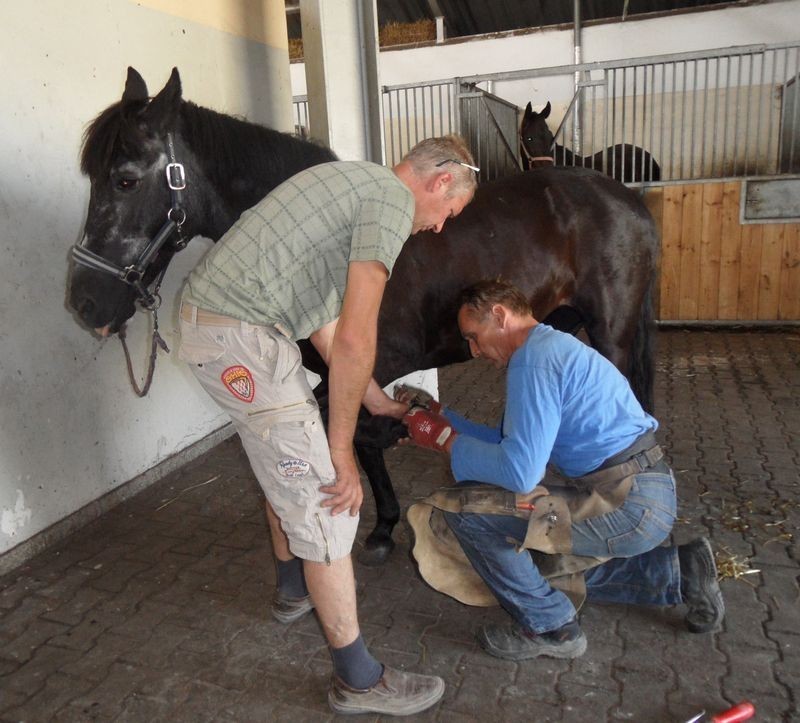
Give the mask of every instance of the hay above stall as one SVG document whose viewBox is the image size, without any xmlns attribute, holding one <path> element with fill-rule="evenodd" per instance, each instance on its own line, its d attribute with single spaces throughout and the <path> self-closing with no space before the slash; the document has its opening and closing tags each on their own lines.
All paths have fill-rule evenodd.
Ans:
<svg viewBox="0 0 800 723">
<path fill-rule="evenodd" d="M 423 19 L 412 23 L 389 22 L 379 29 L 379 47 L 384 48 L 426 42 L 436 41 L 436 21 Z M 301 38 L 289 38 L 289 56 L 291 60 L 303 60 L 303 43 Z"/>
</svg>

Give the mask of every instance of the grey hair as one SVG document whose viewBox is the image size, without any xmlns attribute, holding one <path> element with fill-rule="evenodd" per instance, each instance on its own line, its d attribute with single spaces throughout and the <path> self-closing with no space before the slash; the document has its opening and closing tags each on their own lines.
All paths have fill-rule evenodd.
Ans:
<svg viewBox="0 0 800 723">
<path fill-rule="evenodd" d="M 455 133 L 447 136 L 429 138 L 422 141 L 405 154 L 402 160 L 409 163 L 415 173 L 422 178 L 428 177 L 434 173 L 447 171 L 453 176 L 453 183 L 448 193 L 449 197 L 460 196 L 474 192 L 477 186 L 477 176 L 474 170 L 460 164 L 459 162 L 474 166 L 475 162 L 463 138 Z M 447 164 L 437 168 L 440 163 Z M 446 161 L 457 161 L 452 163 Z"/>
</svg>

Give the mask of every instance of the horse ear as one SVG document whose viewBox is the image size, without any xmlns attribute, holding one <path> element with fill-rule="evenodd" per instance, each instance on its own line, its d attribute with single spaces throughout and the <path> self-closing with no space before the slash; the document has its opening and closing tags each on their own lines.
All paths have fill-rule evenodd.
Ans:
<svg viewBox="0 0 800 723">
<path fill-rule="evenodd" d="M 551 105 L 549 101 L 548 101 L 545 107 L 541 112 L 540 114 L 542 118 L 546 119 L 549 115 L 551 110 Z"/>
<path fill-rule="evenodd" d="M 148 93 L 145 81 L 139 73 L 132 67 L 128 67 L 127 77 L 125 87 L 121 101 L 122 105 L 126 105 L 132 102 L 142 101 L 146 101 L 148 97 Z"/>
<path fill-rule="evenodd" d="M 531 101 L 529 101 L 526 106 L 524 114 L 524 117 L 528 118 L 529 117 L 533 114 Z"/>
<path fill-rule="evenodd" d="M 179 110 L 182 93 L 181 81 L 177 68 L 173 68 L 171 75 L 163 89 L 152 99 L 145 112 L 145 116 L 149 122 L 162 128 L 170 124 Z"/>
</svg>

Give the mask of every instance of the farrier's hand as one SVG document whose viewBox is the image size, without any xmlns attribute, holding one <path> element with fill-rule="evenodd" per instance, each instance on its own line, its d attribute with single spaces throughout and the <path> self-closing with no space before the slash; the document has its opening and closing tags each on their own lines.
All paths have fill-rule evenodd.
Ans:
<svg viewBox="0 0 800 723">
<path fill-rule="evenodd" d="M 357 515 L 363 501 L 363 491 L 359 471 L 356 464 L 352 448 L 345 450 L 337 450 L 331 449 L 331 459 L 337 476 L 335 484 L 320 487 L 322 492 L 331 496 L 331 498 L 322 502 L 321 506 L 331 508 L 331 514 L 336 515 L 349 509 L 351 516 Z"/>
<path fill-rule="evenodd" d="M 446 417 L 419 407 L 413 407 L 403 418 L 403 422 L 408 428 L 409 436 L 419 446 L 438 451 L 449 452 L 456 434 Z"/>
</svg>

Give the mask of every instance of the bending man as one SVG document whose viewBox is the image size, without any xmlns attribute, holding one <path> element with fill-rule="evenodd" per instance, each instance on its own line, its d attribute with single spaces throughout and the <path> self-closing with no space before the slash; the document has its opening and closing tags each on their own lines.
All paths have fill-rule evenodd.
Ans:
<svg viewBox="0 0 800 723">
<path fill-rule="evenodd" d="M 437 702 L 445 689 L 441 678 L 401 672 L 380 665 L 367 650 L 359 630 L 351 555 L 363 493 L 352 444 L 361 400 L 371 413 L 402 415 L 371 378 L 375 357 L 378 313 L 387 279 L 408 235 L 423 230 L 439 231 L 447 219 L 458 215 L 473 196 L 476 185 L 474 162 L 460 137 L 450 136 L 421 142 L 393 170 L 365 162 L 332 162 L 306 169 L 282 184 L 243 216 L 191 272 L 182 298 L 180 354 L 208 393 L 230 414 L 265 496 L 272 543 L 278 562 L 278 588 L 271 611 L 280 622 L 291 623 L 315 607 L 332 654 L 335 672 L 328 700 L 335 712 L 405 714 L 421 711 Z M 329 367 L 330 410 L 327 437 L 302 366 L 296 339 L 309 338 Z"/>
<path fill-rule="evenodd" d="M 449 453 L 456 482 L 473 481 L 488 483 L 518 494 L 534 493 L 549 462 L 566 478 L 574 500 L 595 498 L 602 513 L 572 522 L 566 533 L 572 555 L 611 559 L 585 572 L 587 600 L 603 602 L 664 605 L 686 603 L 688 630 L 698 633 L 718 630 L 725 612 L 710 544 L 703 538 L 682 546 L 661 546 L 670 533 L 676 514 L 675 480 L 654 437 L 657 421 L 642 410 L 625 379 L 609 361 L 575 338 L 537 322 L 525 297 L 513 285 L 500 281 L 483 281 L 463 291 L 457 322 L 473 356 L 486 358 L 498 368 L 507 368 L 507 398 L 502 425 L 496 429 L 473 423 L 446 409 L 443 415 L 415 408 L 404 418 L 416 443 Z M 491 655 L 511 659 L 533 658 L 542 655 L 564 658 L 580 657 L 587 645 L 570 598 L 546 582 L 530 555 L 517 552 L 530 531 L 528 521 L 519 516 L 448 511 L 444 516 L 471 564 L 513 620 L 511 625 L 481 627 L 477 639 Z"/>
</svg>

